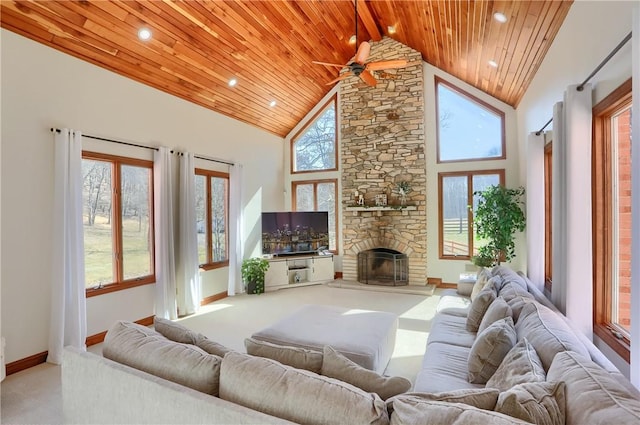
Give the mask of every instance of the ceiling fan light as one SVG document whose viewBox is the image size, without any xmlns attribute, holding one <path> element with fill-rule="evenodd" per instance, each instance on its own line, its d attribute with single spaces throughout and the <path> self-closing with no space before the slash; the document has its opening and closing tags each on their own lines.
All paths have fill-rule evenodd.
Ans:
<svg viewBox="0 0 640 425">
<path fill-rule="evenodd" d="M 505 23 L 507 22 L 507 18 L 506 15 L 500 12 L 496 12 L 493 16 L 495 20 L 501 23 Z"/>
<path fill-rule="evenodd" d="M 146 41 L 150 39 L 152 35 L 151 31 L 147 28 L 145 27 L 138 29 L 138 38 L 143 41 Z"/>
</svg>

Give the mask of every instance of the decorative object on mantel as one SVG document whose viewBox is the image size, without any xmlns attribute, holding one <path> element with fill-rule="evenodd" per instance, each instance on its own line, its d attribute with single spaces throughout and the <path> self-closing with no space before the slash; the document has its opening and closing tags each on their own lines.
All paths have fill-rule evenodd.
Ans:
<svg viewBox="0 0 640 425">
<path fill-rule="evenodd" d="M 386 206 L 387 204 L 387 195 L 385 194 L 379 194 L 375 196 L 375 205 L 378 206 Z"/>
<path fill-rule="evenodd" d="M 408 215 L 408 211 L 414 211 L 418 208 L 414 205 L 397 205 L 375 206 L 371 206 L 363 205 L 361 206 L 347 206 L 345 210 L 353 212 L 353 216 L 357 216 L 361 212 L 376 212 L 377 216 L 382 216 L 382 213 L 386 211 L 401 211 L 403 215 Z"/>
<path fill-rule="evenodd" d="M 354 201 L 355 201 L 357 205 L 364 206 L 364 195 L 359 193 L 357 189 L 354 193 Z"/>
<path fill-rule="evenodd" d="M 407 181 L 401 181 L 396 184 L 396 192 L 399 194 L 400 200 L 401 205 L 406 205 L 407 196 L 411 191 L 411 187 L 409 182 Z"/>
</svg>

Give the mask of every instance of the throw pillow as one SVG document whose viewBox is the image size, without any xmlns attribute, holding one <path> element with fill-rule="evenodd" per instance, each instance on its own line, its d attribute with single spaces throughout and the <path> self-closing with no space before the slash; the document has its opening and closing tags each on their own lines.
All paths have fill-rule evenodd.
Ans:
<svg viewBox="0 0 640 425">
<path fill-rule="evenodd" d="M 496 404 L 495 411 L 539 425 L 565 425 L 565 382 L 538 382 L 536 383 L 527 383 L 519 384 L 510 389 L 505 392 L 501 393 Z"/>
<path fill-rule="evenodd" d="M 284 365 L 271 359 L 256 357 L 236 352 L 230 352 L 222 360 L 220 376 L 220 398 L 267 414 L 300 424 L 319 425 L 342 424 L 347 423 L 381 425 L 390 423 L 385 404 L 378 395 L 366 392 L 350 384 L 303 370 Z"/>
<path fill-rule="evenodd" d="M 473 332 L 477 332 L 481 321 L 490 304 L 497 298 L 497 292 L 494 288 L 493 280 L 497 278 L 491 278 L 472 302 L 467 317 L 467 322 L 466 326 L 468 331 Z"/>
<path fill-rule="evenodd" d="M 195 345 L 197 338 L 197 334 L 191 330 L 180 324 L 160 317 L 154 317 L 154 329 L 167 338 L 176 342 Z"/>
<path fill-rule="evenodd" d="M 478 425 L 482 424 L 501 425 L 530 424 L 526 422 L 497 412 L 481 409 L 461 403 L 454 403 L 442 401 L 427 400 L 419 401 L 412 399 L 402 399 L 394 403 L 394 410 L 390 417 L 392 425 L 409 424 L 416 425 L 429 424 Z"/>
<path fill-rule="evenodd" d="M 425 401 L 441 401 L 453 403 L 461 403 L 482 409 L 494 411 L 499 394 L 499 390 L 487 388 L 479 388 L 477 389 L 462 389 L 453 391 L 433 393 L 424 393 L 416 392 L 401 394 L 387 400 L 387 407 L 390 414 L 393 410 L 393 402 L 406 400 L 416 404 Z"/>
<path fill-rule="evenodd" d="M 483 288 L 487 281 L 491 277 L 489 272 L 486 268 L 482 268 L 477 275 L 477 279 L 472 289 L 470 297 L 472 301 L 476 298 L 478 294 Z"/>
<path fill-rule="evenodd" d="M 321 375 L 341 380 L 362 389 L 367 392 L 376 393 L 384 400 L 407 391 L 411 388 L 411 382 L 407 379 L 403 377 L 391 377 L 383 376 L 373 371 L 367 369 L 357 364 L 340 353 L 330 346 L 324 346 Z"/>
<path fill-rule="evenodd" d="M 224 357 L 228 352 L 235 351 L 221 344 L 209 339 L 205 336 L 201 334 L 197 334 L 195 346 L 196 345 L 207 353 L 216 355 L 220 357 Z"/>
<path fill-rule="evenodd" d="M 502 362 L 506 355 L 513 347 L 517 341 L 515 328 L 511 317 L 507 317 L 493 323 L 486 329 L 478 335 L 471 348 L 468 360 L 468 376 L 469 382 L 479 384 L 486 384 Z"/>
<path fill-rule="evenodd" d="M 491 378 L 486 382 L 486 387 L 491 388 L 495 388 L 501 391 L 505 391 L 518 384 L 530 382 L 545 382 L 546 375 L 541 361 L 534 348 L 525 337 L 518 342 L 507 354 L 502 362 Z"/>
<path fill-rule="evenodd" d="M 498 297 L 490 304 L 485 313 L 479 325 L 477 333 L 480 333 L 486 329 L 490 325 L 496 321 L 502 319 L 506 317 L 512 317 L 512 309 L 502 297 Z"/>
<path fill-rule="evenodd" d="M 311 371 L 315 373 L 320 373 L 323 362 L 323 353 L 307 349 L 296 347 L 276 345 L 271 343 L 250 338 L 245 338 L 245 346 L 248 354 L 255 356 L 270 358 L 279 362 L 299 369 L 303 369 Z"/>
</svg>

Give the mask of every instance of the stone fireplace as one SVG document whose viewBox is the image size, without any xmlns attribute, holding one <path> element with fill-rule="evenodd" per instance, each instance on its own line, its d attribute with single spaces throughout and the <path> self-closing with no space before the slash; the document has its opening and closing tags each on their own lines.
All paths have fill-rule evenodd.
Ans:
<svg viewBox="0 0 640 425">
<path fill-rule="evenodd" d="M 392 286 L 399 286 L 408 284 L 408 257 L 404 254 L 397 251 L 385 248 L 375 248 L 370 250 L 362 251 L 357 255 L 358 264 L 357 266 L 358 282 L 366 284 Z"/>
<path fill-rule="evenodd" d="M 423 67 L 420 53 L 385 36 L 381 41 L 371 43 L 371 53 L 368 61 L 407 59 L 411 66 L 401 69 L 373 72 L 378 82 L 377 87 L 369 87 L 356 77 L 342 80 L 340 89 L 342 186 L 343 279 L 358 281 L 358 254 L 365 251 L 379 249 L 383 252 L 390 250 L 406 255 L 407 282 L 413 285 L 426 285 L 426 175 L 424 126 Z M 400 184 L 408 185 L 411 189 L 404 200 L 398 190 Z M 357 204 L 361 194 L 362 202 Z"/>
</svg>

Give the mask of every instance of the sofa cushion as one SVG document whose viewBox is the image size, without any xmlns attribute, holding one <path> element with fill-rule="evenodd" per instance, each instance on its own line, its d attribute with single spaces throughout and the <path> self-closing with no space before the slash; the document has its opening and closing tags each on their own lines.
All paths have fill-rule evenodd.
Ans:
<svg viewBox="0 0 640 425">
<path fill-rule="evenodd" d="M 471 301 L 473 301 L 484 287 L 486 283 L 491 276 L 491 274 L 489 270 L 485 268 L 481 268 L 478 273 L 476 281 L 472 289 L 470 296 Z"/>
<path fill-rule="evenodd" d="M 526 290 L 522 288 L 519 284 L 512 282 L 507 282 L 502 285 L 498 295 L 505 299 L 507 302 L 516 297 L 520 296 L 529 298 L 533 300 L 535 297 L 530 293 Z"/>
<path fill-rule="evenodd" d="M 446 392 L 430 393 L 423 393 L 413 392 L 398 395 L 387 400 L 387 408 L 390 414 L 393 410 L 393 403 L 397 400 L 411 400 L 418 402 L 427 400 L 451 402 L 454 403 L 461 403 L 487 410 L 494 410 L 499 395 L 499 391 L 495 389 L 481 388 L 476 389 L 466 389 Z"/>
<path fill-rule="evenodd" d="M 505 391 L 514 386 L 521 383 L 532 382 L 542 382 L 546 380 L 546 375 L 540 359 L 535 350 L 525 337 L 518 342 L 507 354 L 502 362 L 491 378 L 487 381 L 486 386 L 489 388 L 495 388 L 501 391 Z"/>
<path fill-rule="evenodd" d="M 481 409 L 465 404 L 431 400 L 421 400 L 413 398 L 406 398 L 394 402 L 393 407 L 393 411 L 390 418 L 392 425 L 415 425 L 436 424 L 459 425 L 482 425 L 486 424 L 497 425 L 530 424 L 529 423 L 500 413 Z"/>
<path fill-rule="evenodd" d="M 470 348 L 476 338 L 476 333 L 468 331 L 466 327 L 467 318 L 463 316 L 452 315 L 446 313 L 442 313 L 436 315 L 432 321 L 427 342 L 427 344 L 438 342 L 461 346 Z"/>
<path fill-rule="evenodd" d="M 416 378 L 413 391 L 420 392 L 431 393 L 464 389 L 483 388 L 485 385 L 470 383 L 468 380 L 468 360 L 470 348 L 457 346 L 444 343 L 433 342 L 435 343 L 428 344 L 423 359 L 422 367 Z"/>
<path fill-rule="evenodd" d="M 409 380 L 403 377 L 396 376 L 392 377 L 387 376 L 383 376 L 375 372 L 362 367 L 344 356 L 328 345 L 324 347 L 321 374 L 328 377 L 335 378 L 353 385 L 367 392 L 372 392 L 377 394 L 384 400 L 407 391 L 411 388 L 412 384 Z"/>
<path fill-rule="evenodd" d="M 197 340 L 197 333 L 180 324 L 170 320 L 159 317 L 154 317 L 154 329 L 167 338 L 176 342 L 195 345 Z"/>
<path fill-rule="evenodd" d="M 316 373 L 320 373 L 323 362 L 323 353 L 316 351 L 298 347 L 283 346 L 250 338 L 246 338 L 244 342 L 248 354 L 261 357 L 271 358 L 283 364 L 291 366 L 300 369 L 309 370 Z"/>
<path fill-rule="evenodd" d="M 467 330 L 471 332 L 477 332 L 481 321 L 486 311 L 490 305 L 497 297 L 497 293 L 494 282 L 499 280 L 501 278 L 491 278 L 472 302 L 470 306 L 467 318 Z"/>
<path fill-rule="evenodd" d="M 130 322 L 118 321 L 107 332 L 103 346 L 103 356 L 107 358 L 165 379 L 214 396 L 218 395 L 221 358 L 207 353 L 195 346 L 187 344 L 183 344 L 169 340 L 160 334 L 146 327 Z"/>
<path fill-rule="evenodd" d="M 510 306 L 506 302 L 503 298 L 497 297 L 489 306 L 482 319 L 478 328 L 478 333 L 480 333 L 486 329 L 490 325 L 498 320 L 508 317 L 512 317 L 512 311 Z"/>
<path fill-rule="evenodd" d="M 234 350 L 214 341 L 209 339 L 205 336 L 199 333 L 196 338 L 196 345 L 207 353 L 216 355 L 220 357 L 224 357 L 228 352 L 234 351 Z"/>
<path fill-rule="evenodd" d="M 609 373 L 588 358 L 572 351 L 564 351 L 556 355 L 547 374 L 547 381 L 565 381 L 566 409 L 566 425 L 590 424 L 595 425 L 605 424 L 628 425 L 640 423 L 640 402 Z"/>
<path fill-rule="evenodd" d="M 519 285 L 524 291 L 528 291 L 526 281 L 515 271 L 507 266 L 498 265 L 493 268 L 491 272 L 493 276 L 499 276 L 503 279 L 503 284 L 510 283 L 514 283 Z"/>
<path fill-rule="evenodd" d="M 525 305 L 522 310 L 516 325 L 516 331 L 519 339 L 526 337 L 539 355 L 546 372 L 549 368 L 555 355 L 559 352 L 569 350 L 577 352 L 585 356 L 589 356 L 588 350 L 579 340 L 566 322 L 559 315 L 548 308 L 536 302 Z"/>
<path fill-rule="evenodd" d="M 232 351 L 223 358 L 220 379 L 220 398 L 262 412 L 298 423 L 313 424 L 344 424 L 347 417 L 350 423 L 387 424 L 389 420 L 385 404 L 377 394 L 366 392 L 352 385 L 305 370 L 293 368 L 268 358 L 256 357 Z"/>
<path fill-rule="evenodd" d="M 536 299 L 531 296 L 518 295 L 508 300 L 506 300 L 508 305 L 512 308 L 512 316 L 515 324 L 518 321 L 522 310 L 526 304 L 537 302 L 534 300 Z"/>
<path fill-rule="evenodd" d="M 495 410 L 496 411 L 539 425 L 565 425 L 565 386 L 564 382 L 535 382 L 519 384 L 499 395 Z"/>
<path fill-rule="evenodd" d="M 512 318 L 507 317 L 493 323 L 481 333 L 479 333 L 470 351 L 468 361 L 468 374 L 469 382 L 479 384 L 485 384 L 494 373 L 502 362 L 506 355 L 513 347 L 516 343 L 516 334 Z"/>
</svg>

